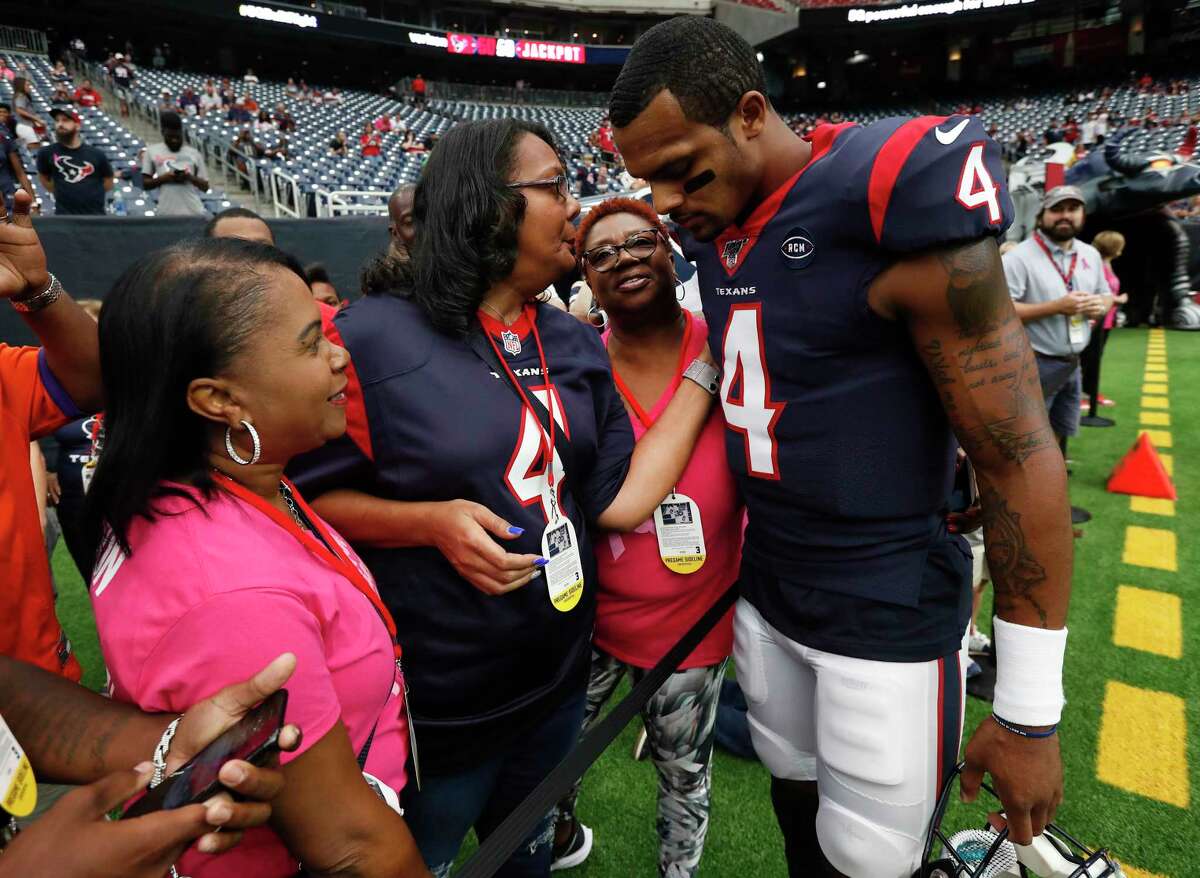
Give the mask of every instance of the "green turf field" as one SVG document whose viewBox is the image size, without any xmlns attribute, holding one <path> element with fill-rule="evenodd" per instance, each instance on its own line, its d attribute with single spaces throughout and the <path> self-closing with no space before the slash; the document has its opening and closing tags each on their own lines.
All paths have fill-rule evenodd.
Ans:
<svg viewBox="0 0 1200 878">
<path fill-rule="evenodd" d="M 1059 815 L 1065 826 L 1090 844 L 1106 844 L 1130 869 L 1129 876 L 1200 876 L 1194 857 L 1200 848 L 1200 823 L 1189 790 L 1200 787 L 1200 737 L 1187 731 L 1200 727 L 1200 668 L 1197 664 L 1196 567 L 1200 552 L 1187 523 L 1200 524 L 1197 508 L 1200 486 L 1200 335 L 1166 333 L 1166 370 L 1159 369 L 1147 330 L 1117 330 L 1112 334 L 1104 360 L 1103 392 L 1119 404 L 1102 412 L 1118 420 L 1114 429 L 1088 429 L 1071 445 L 1073 501 L 1095 514 L 1078 543 L 1066 673 L 1067 706 L 1061 732 L 1068 793 Z M 596 847 L 590 860 L 572 874 L 593 878 L 653 875 L 655 871 L 654 799 L 655 779 L 652 765 L 631 760 L 634 732 L 631 725 L 586 777 L 579 816 L 596 830 Z M 704 874 L 724 876 L 782 876 L 786 873 L 762 767 L 718 754 L 714 770 L 713 818 L 703 863 Z M 1172 517 L 1105 491 L 1105 481 L 1115 462 L 1136 439 L 1143 413 L 1151 414 L 1147 428 L 1168 433 L 1173 446 L 1161 450 L 1171 458 L 1180 499 Z M 60 614 L 86 670 L 85 682 L 98 689 L 105 678 L 86 596 L 62 545 L 53 559 L 60 589 Z M 981 810 L 956 805 L 945 825 L 960 828 L 980 823 Z M 967 716 L 970 729 L 985 715 L 985 705 L 972 700 Z M 1166 372 L 1168 381 L 1152 381 L 1143 395 L 1144 379 Z M 1119 585 L 1125 588 L 1117 612 Z"/>
</svg>

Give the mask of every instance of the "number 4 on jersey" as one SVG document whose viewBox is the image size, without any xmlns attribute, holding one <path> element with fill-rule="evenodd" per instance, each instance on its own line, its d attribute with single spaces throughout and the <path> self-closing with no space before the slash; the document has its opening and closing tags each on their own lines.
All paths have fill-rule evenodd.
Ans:
<svg viewBox="0 0 1200 878">
<path fill-rule="evenodd" d="M 778 447 L 773 430 L 786 404 L 770 399 L 770 378 L 765 358 L 762 325 L 761 302 L 732 305 L 726 326 L 723 342 L 723 377 L 721 389 L 721 399 L 727 426 L 744 436 L 747 473 L 758 478 L 779 480 Z"/>
<path fill-rule="evenodd" d="M 985 160 L 985 143 L 975 143 L 970 147 L 961 172 L 957 188 L 956 199 L 965 209 L 972 210 L 987 205 L 989 224 L 999 224 L 1003 218 L 998 196 L 999 188 L 989 173 Z"/>
</svg>

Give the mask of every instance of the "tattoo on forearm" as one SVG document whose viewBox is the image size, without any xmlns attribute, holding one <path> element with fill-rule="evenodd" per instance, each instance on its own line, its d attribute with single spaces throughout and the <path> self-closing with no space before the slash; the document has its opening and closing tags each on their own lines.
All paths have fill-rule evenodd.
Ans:
<svg viewBox="0 0 1200 878">
<path fill-rule="evenodd" d="M 1021 515 L 1009 509 L 1007 501 L 993 486 L 981 486 L 981 498 L 983 525 L 988 564 L 993 584 L 997 611 L 1004 613 L 1014 609 L 1023 602 L 1036 611 L 1043 627 L 1048 625 L 1047 613 L 1037 599 L 1036 593 L 1047 579 L 1046 571 L 1029 549 L 1021 523 Z"/>
</svg>

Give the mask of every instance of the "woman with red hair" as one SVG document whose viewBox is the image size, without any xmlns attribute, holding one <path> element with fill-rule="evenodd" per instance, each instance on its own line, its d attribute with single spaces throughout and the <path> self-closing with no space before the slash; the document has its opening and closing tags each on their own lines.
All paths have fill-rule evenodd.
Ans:
<svg viewBox="0 0 1200 878">
<path fill-rule="evenodd" d="M 737 579 L 741 550 L 742 507 L 725 456 L 723 419 L 714 407 L 678 483 L 649 520 L 629 533 L 610 533 L 594 541 L 599 586 L 584 731 L 591 727 L 627 670 L 636 683 Z M 643 201 L 617 197 L 601 203 L 581 221 L 575 246 L 587 282 L 609 322 L 603 338 L 611 360 L 614 379 L 639 441 L 671 401 L 688 365 L 704 349 L 707 330 L 704 320 L 681 308 L 668 234 L 654 211 Z M 658 773 L 659 870 L 661 875 L 690 876 L 697 872 L 708 824 L 712 753 L 718 697 L 732 643 L 732 613 L 728 613 L 642 709 L 649 753 Z M 555 868 L 569 868 L 585 860 L 592 845 L 591 831 L 574 817 L 578 785 L 559 806 Z"/>
</svg>

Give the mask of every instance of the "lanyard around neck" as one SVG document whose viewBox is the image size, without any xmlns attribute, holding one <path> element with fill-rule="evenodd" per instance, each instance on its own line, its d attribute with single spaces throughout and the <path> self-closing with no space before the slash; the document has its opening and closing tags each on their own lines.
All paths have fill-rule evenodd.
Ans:
<svg viewBox="0 0 1200 878">
<path fill-rule="evenodd" d="M 217 485 L 245 503 L 257 509 L 293 536 L 312 553 L 345 579 L 371 602 L 384 624 L 394 647 L 395 657 L 400 659 L 401 649 L 397 641 L 397 631 L 394 620 L 380 596 L 354 564 L 335 550 L 338 543 L 288 479 L 282 479 L 291 491 L 294 500 L 299 505 L 318 534 L 320 539 L 299 526 L 291 516 L 284 513 L 266 500 L 223 473 L 214 472 L 213 477 Z"/>
<path fill-rule="evenodd" d="M 1063 281 L 1067 291 L 1070 292 L 1074 290 L 1073 280 L 1078 256 L 1078 252 L 1073 252 L 1068 269 L 1065 273 L 1055 259 L 1049 247 L 1042 238 L 1040 234 L 1034 234 L 1035 240 L 1053 266 L 1055 270 Z"/>
<path fill-rule="evenodd" d="M 538 353 L 543 377 L 547 387 L 548 432 L 542 428 L 542 449 L 547 463 L 546 468 L 547 480 L 551 496 L 554 497 L 554 479 L 553 462 L 555 442 L 555 426 L 553 388 L 550 379 L 547 363 L 536 320 L 536 313 L 532 306 L 526 305 L 522 310 L 528 320 Z M 500 352 L 490 331 L 484 328 L 484 334 L 525 407 L 533 416 L 540 429 L 540 419 L 522 384 L 518 380 Z"/>
<path fill-rule="evenodd" d="M 641 405 L 632 394 L 613 363 L 612 367 L 614 382 L 618 391 L 627 402 L 637 418 L 647 430 L 652 427 L 655 419 Z M 672 395 L 681 382 L 685 361 L 689 347 L 693 326 L 693 318 L 689 311 L 683 310 L 685 325 L 676 372 L 668 389 Z M 607 337 L 611 340 L 611 334 Z"/>
</svg>

